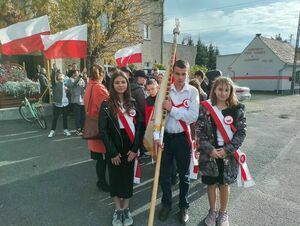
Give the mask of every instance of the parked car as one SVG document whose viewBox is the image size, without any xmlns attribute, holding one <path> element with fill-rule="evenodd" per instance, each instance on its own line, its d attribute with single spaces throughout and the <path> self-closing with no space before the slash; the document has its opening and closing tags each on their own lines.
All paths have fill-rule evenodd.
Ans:
<svg viewBox="0 0 300 226">
<path fill-rule="evenodd" d="M 251 98 L 250 88 L 246 87 L 242 87 L 237 85 L 235 85 L 235 92 L 237 97 L 239 101 L 248 100 L 252 99 Z"/>
</svg>

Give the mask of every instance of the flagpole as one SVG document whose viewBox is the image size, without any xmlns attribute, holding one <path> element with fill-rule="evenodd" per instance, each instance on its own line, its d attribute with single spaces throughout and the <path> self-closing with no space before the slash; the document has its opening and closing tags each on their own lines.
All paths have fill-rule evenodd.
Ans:
<svg viewBox="0 0 300 226">
<path fill-rule="evenodd" d="M 47 59 L 46 62 L 47 66 L 46 64 L 47 70 L 48 84 L 49 101 L 50 105 L 52 102 L 52 98 L 50 90 L 51 77 L 50 74 L 50 60 Z"/>
<path fill-rule="evenodd" d="M 154 130 L 159 131 L 161 136 L 160 141 L 162 146 L 167 112 L 165 109 L 163 111 L 162 105 L 164 100 L 168 99 L 169 95 L 169 89 L 171 84 L 171 80 L 173 72 L 173 67 L 175 60 L 176 50 L 177 44 L 177 40 L 179 33 L 179 22 L 180 21 L 176 20 L 176 26 L 173 31 L 173 42 L 171 58 L 167 72 L 163 79 L 161 84 L 160 91 L 157 96 L 155 103 L 154 110 Z M 155 175 L 154 178 L 150 209 L 148 222 L 148 226 L 153 226 L 155 209 L 157 196 L 159 178 L 161 161 L 162 153 L 163 149 L 160 147 L 158 150 L 156 161 Z"/>
</svg>

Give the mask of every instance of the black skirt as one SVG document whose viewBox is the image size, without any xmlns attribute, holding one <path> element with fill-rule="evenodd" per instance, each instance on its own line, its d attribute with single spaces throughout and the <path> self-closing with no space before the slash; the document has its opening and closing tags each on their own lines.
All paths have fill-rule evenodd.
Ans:
<svg viewBox="0 0 300 226">
<path fill-rule="evenodd" d="M 117 197 L 126 199 L 132 197 L 133 193 L 133 189 L 134 167 L 134 160 L 130 162 L 126 161 L 128 157 L 127 154 L 130 149 L 131 143 L 127 134 L 124 129 L 121 129 L 121 135 L 123 139 L 124 146 L 123 150 L 118 150 L 121 155 L 121 161 L 120 165 L 117 166 L 112 164 L 111 159 L 108 159 L 108 165 L 109 179 L 111 191 L 110 192 L 110 196 L 113 197 Z"/>
</svg>

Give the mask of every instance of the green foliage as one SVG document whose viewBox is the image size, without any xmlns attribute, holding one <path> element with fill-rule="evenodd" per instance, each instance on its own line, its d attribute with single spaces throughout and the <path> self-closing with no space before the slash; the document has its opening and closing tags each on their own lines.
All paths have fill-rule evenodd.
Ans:
<svg viewBox="0 0 300 226">
<path fill-rule="evenodd" d="M 194 76 L 196 71 L 201 70 L 205 73 L 209 70 L 208 69 L 207 67 L 202 65 L 203 66 L 200 66 L 196 64 L 195 66 L 194 64 L 194 66 L 190 68 L 190 73 L 189 71 L 190 78 L 195 78 L 195 76 Z"/>
<path fill-rule="evenodd" d="M 153 67 L 155 67 L 159 69 L 160 70 L 166 70 L 166 67 L 162 64 L 155 63 L 154 65 L 153 63 Z"/>
<path fill-rule="evenodd" d="M 211 44 L 208 46 L 201 42 L 200 37 L 197 42 L 197 52 L 195 61 L 196 65 L 200 65 L 205 66 L 209 69 L 207 70 L 212 70 L 216 68 L 216 58 L 219 54 L 219 52 L 218 47 L 215 47 Z"/>
</svg>

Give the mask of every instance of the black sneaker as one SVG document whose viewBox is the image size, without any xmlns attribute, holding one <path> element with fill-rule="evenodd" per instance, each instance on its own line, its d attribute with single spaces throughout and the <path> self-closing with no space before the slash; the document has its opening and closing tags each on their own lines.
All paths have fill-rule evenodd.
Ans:
<svg viewBox="0 0 300 226">
<path fill-rule="evenodd" d="M 158 217 L 160 221 L 166 221 L 171 210 L 170 208 L 162 207 L 162 208 L 159 212 L 159 213 Z"/>
</svg>

